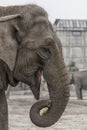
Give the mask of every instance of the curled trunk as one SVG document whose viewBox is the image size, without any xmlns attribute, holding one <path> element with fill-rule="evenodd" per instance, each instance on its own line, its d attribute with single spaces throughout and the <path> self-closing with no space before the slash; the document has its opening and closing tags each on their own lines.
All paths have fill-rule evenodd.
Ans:
<svg viewBox="0 0 87 130">
<path fill-rule="evenodd" d="M 50 98 L 50 100 L 46 101 L 40 101 L 34 104 L 31 109 L 30 114 L 31 119 L 33 123 L 34 123 L 38 126 L 43 127 L 48 127 L 54 124 L 61 116 L 64 111 L 68 101 L 69 97 L 69 92 L 68 79 L 67 74 L 63 60 L 61 52 L 58 56 L 56 53 L 54 53 L 55 55 L 56 56 L 52 55 L 50 60 L 48 60 L 48 61 L 45 65 L 43 73 L 45 78 L 47 82 Z M 45 107 L 48 107 L 48 111 L 47 111 L 46 115 L 42 116 L 40 114 L 40 110 Z M 56 52 L 56 48 L 54 51 Z M 58 63 L 57 61 L 58 59 Z"/>
</svg>

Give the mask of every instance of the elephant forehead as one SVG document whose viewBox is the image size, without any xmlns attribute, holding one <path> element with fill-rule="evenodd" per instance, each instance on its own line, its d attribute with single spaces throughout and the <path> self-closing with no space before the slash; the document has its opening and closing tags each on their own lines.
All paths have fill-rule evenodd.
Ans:
<svg viewBox="0 0 87 130">
<path fill-rule="evenodd" d="M 10 26 L 5 23 L 0 23 L 0 58 L 3 60 L 9 65 L 10 69 L 13 69 L 15 62 L 16 55 L 17 49 L 17 44 L 15 40 L 14 39 L 13 35 L 11 31 L 11 28 L 9 27 Z"/>
</svg>

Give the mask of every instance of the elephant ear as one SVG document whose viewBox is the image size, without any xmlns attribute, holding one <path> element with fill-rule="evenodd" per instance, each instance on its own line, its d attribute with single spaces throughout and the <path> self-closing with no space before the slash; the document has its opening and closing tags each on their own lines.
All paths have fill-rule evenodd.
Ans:
<svg viewBox="0 0 87 130">
<path fill-rule="evenodd" d="M 8 21 L 14 19 L 18 17 L 22 17 L 21 16 L 20 14 L 14 14 L 16 15 L 11 15 L 0 17 L 0 22 L 3 22 Z"/>
<path fill-rule="evenodd" d="M 14 20 L 18 18 L 20 18 L 21 20 L 22 16 L 21 14 L 13 14 L 15 15 L 11 15 L 0 17 L 0 22 L 4 22 L 8 21 L 8 22 L 12 20 Z M 13 21 L 13 25 L 15 32 L 15 37 L 17 41 L 17 42 L 21 42 L 21 39 L 19 31 L 20 32 L 21 32 L 16 22 L 15 24 Z"/>
<path fill-rule="evenodd" d="M 19 32 L 20 30 L 18 26 L 17 27 L 17 22 L 15 22 L 19 20 L 18 19 L 22 18 L 21 14 L 14 14 L 16 15 L 11 15 L 0 17 L 0 58 L 8 64 L 11 70 L 14 68 L 16 57 L 17 52 L 18 42 L 20 42 L 20 37 Z"/>
</svg>

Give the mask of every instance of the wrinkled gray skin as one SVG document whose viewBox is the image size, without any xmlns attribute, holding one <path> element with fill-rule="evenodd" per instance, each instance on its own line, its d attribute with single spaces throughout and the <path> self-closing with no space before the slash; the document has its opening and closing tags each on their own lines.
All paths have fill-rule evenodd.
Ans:
<svg viewBox="0 0 87 130">
<path fill-rule="evenodd" d="M 48 86 L 49 96 L 50 94 L 50 99 L 45 101 L 45 100 L 40 101 L 35 103 L 31 108 L 30 113 L 30 117 L 33 123 L 34 123 L 38 126 L 42 127 L 46 127 L 50 126 L 56 122 L 61 116 L 64 111 L 68 101 L 69 97 L 68 77 L 67 74 L 66 70 L 62 53 L 61 43 L 57 37 L 54 32 L 51 24 L 48 19 L 48 15 L 44 9 L 36 5 L 28 5 L 26 6 L 5 7 L 0 7 L 0 19 L 0 28 L 2 31 L 0 35 L 1 42 L 2 44 L 4 38 L 4 42 L 6 45 L 8 50 L 5 50 L 5 54 L 10 55 L 10 61 L 6 60 L 6 58 L 3 54 L 1 58 L 2 58 L 7 62 L 8 62 L 9 67 L 13 70 L 13 75 L 15 80 L 23 82 L 29 85 L 30 85 L 32 91 L 35 96 L 36 99 L 39 99 L 40 84 L 41 76 L 43 70 L 43 74 Z M 40 116 L 40 110 L 45 107 L 48 107 L 48 111 L 45 116 Z M 10 67 L 11 62 L 13 66 Z"/>
<path fill-rule="evenodd" d="M 82 93 L 82 89 L 87 90 L 87 71 L 76 71 L 78 72 L 73 72 L 72 74 L 72 78 L 70 83 L 75 85 L 76 93 L 78 99 L 83 99 Z"/>
<path fill-rule="evenodd" d="M 17 84 L 14 83 L 14 80 L 12 78 L 12 73 L 9 68 L 8 66 L 4 61 L 0 59 L 0 130 L 8 130 L 8 110 L 6 98 L 5 93 L 6 88 L 7 90 L 8 84 L 9 84 L 13 86 Z"/>
</svg>

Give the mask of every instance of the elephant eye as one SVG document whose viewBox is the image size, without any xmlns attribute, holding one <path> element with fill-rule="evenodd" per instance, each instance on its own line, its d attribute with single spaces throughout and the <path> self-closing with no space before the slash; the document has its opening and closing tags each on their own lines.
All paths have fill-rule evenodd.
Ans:
<svg viewBox="0 0 87 130">
<path fill-rule="evenodd" d="M 42 51 L 43 49 L 43 53 L 44 51 L 45 53 L 48 57 L 48 59 L 51 55 L 51 51 L 49 47 L 43 47 Z"/>
<path fill-rule="evenodd" d="M 50 48 L 43 47 L 45 48 L 43 48 L 44 52 L 46 52 L 49 56 L 51 53 Z"/>
<path fill-rule="evenodd" d="M 50 46 L 43 46 L 45 47 L 41 47 L 35 52 L 43 59 L 41 60 L 46 60 L 50 58 L 51 54 L 51 50 Z"/>
</svg>

